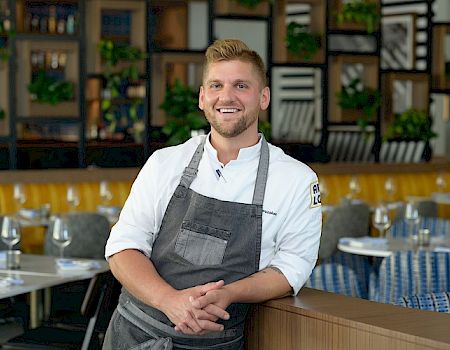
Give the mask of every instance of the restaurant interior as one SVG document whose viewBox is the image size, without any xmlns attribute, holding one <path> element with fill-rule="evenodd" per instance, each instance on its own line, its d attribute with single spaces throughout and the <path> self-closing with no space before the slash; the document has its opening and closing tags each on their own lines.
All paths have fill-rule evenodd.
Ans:
<svg viewBox="0 0 450 350">
<path fill-rule="evenodd" d="M 246 327 L 246 348 L 251 350 L 332 349 L 450 349 L 450 1 L 444 0 L 95 0 L 0 0 L 0 347 L 7 349 L 100 349 L 121 288 L 103 256 L 111 227 L 116 223 L 139 170 L 155 150 L 183 143 L 192 136 L 208 134 L 209 126 L 198 107 L 198 90 L 201 83 L 204 51 L 216 38 L 239 38 L 260 54 L 266 66 L 271 96 L 270 108 L 259 116 L 259 129 L 270 143 L 312 168 L 318 175 L 322 210 L 322 234 L 316 267 L 299 294 L 252 306 Z"/>
</svg>

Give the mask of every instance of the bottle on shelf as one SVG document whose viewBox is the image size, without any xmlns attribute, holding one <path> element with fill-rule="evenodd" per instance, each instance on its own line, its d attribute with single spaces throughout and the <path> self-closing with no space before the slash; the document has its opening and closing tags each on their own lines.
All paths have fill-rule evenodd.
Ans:
<svg viewBox="0 0 450 350">
<path fill-rule="evenodd" d="M 48 32 L 51 34 L 57 33 L 56 32 L 57 21 L 56 16 L 56 6 L 52 5 L 50 6 L 49 7 L 49 11 L 48 28 Z"/>
<path fill-rule="evenodd" d="M 66 21 L 63 19 L 59 19 L 57 23 L 57 33 L 60 34 L 64 34 L 66 30 Z"/>
<path fill-rule="evenodd" d="M 68 15 L 66 23 L 66 30 L 67 34 L 71 35 L 75 33 L 75 19 L 74 15 L 70 14 L 71 15 Z"/>
</svg>

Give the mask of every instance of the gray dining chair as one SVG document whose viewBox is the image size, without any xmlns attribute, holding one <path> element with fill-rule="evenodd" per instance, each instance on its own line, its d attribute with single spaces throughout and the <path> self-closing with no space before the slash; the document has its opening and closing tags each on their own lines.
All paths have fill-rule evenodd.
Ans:
<svg viewBox="0 0 450 350">
<path fill-rule="evenodd" d="M 328 218 L 324 221 L 320 243 L 319 252 L 319 259 L 322 260 L 328 258 L 337 252 L 337 247 L 339 239 L 343 237 L 359 237 L 369 235 L 370 210 L 369 206 L 364 202 L 356 203 L 348 201 L 343 201 L 328 214 Z"/>
<path fill-rule="evenodd" d="M 436 202 L 432 200 L 427 200 L 423 199 L 425 200 L 419 200 L 417 203 L 417 207 L 418 215 L 421 217 L 438 217 L 438 206 Z M 395 217 L 397 221 L 397 219 L 401 219 L 405 217 L 405 210 L 406 206 L 407 205 L 403 204 L 397 207 Z"/>
<path fill-rule="evenodd" d="M 105 333 L 111 317 L 114 310 L 117 305 L 121 286 L 109 270 L 93 277 L 90 281 L 79 310 L 79 318 L 76 320 L 84 322 L 57 323 L 49 325 L 43 325 L 33 329 L 26 330 L 21 334 L 0 345 L 2 349 L 19 350 L 75 350 L 101 349 Z"/>
<path fill-rule="evenodd" d="M 64 216 L 67 220 L 68 229 L 72 235 L 72 241 L 64 250 L 65 257 L 87 258 L 96 259 L 103 259 L 106 242 L 109 236 L 110 226 L 108 219 L 103 215 L 96 213 L 71 213 Z M 58 256 L 59 254 L 59 248 L 53 243 L 51 235 L 51 230 L 49 229 L 46 234 L 44 245 L 44 254 Z"/>
<path fill-rule="evenodd" d="M 104 259 L 104 253 L 106 242 L 108 238 L 110 230 L 110 225 L 108 219 L 103 215 L 96 213 L 70 213 L 65 216 L 69 231 L 73 234 L 71 242 L 64 250 L 64 257 L 71 258 Z M 51 302 L 50 315 L 53 318 L 64 317 L 64 315 L 70 314 L 77 310 L 85 292 L 87 287 L 87 281 L 77 281 L 62 285 L 53 287 L 51 292 L 52 296 Z M 49 228 L 46 234 L 44 244 L 44 253 L 47 255 L 59 256 L 59 247 L 54 244 L 52 240 L 51 228 Z"/>
</svg>

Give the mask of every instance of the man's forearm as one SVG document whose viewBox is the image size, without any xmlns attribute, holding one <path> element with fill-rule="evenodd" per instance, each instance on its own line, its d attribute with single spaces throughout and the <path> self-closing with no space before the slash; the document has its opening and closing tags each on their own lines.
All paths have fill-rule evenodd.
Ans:
<svg viewBox="0 0 450 350">
<path fill-rule="evenodd" d="M 161 309 L 161 301 L 164 297 L 174 290 L 158 273 L 150 259 L 149 259 L 138 250 L 128 249 L 115 254 L 108 259 L 111 270 L 114 275 L 125 288 L 136 297 L 145 303 L 158 309 Z"/>
<path fill-rule="evenodd" d="M 248 277 L 224 286 L 223 288 L 227 290 L 230 294 L 230 299 L 232 303 L 240 302 L 245 303 L 254 303 L 263 302 L 272 299 L 278 298 L 292 294 L 292 289 L 283 273 L 275 267 L 269 267 Z"/>
</svg>

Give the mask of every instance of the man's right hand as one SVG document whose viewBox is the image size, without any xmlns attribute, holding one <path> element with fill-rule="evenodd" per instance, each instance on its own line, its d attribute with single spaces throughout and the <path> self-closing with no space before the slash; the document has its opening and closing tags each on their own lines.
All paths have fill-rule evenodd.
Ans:
<svg viewBox="0 0 450 350">
<path fill-rule="evenodd" d="M 211 304 L 206 308 L 200 310 L 193 307 L 191 301 L 199 297 L 204 295 L 209 291 L 219 289 L 224 286 L 224 281 L 218 281 L 205 284 L 182 290 L 175 290 L 169 295 L 165 299 L 164 305 L 161 309 L 171 321 L 176 325 L 175 329 L 187 334 L 204 334 L 210 332 L 223 331 L 223 325 L 216 323 L 219 318 L 225 320 L 229 319 L 229 314 L 224 310 Z"/>
</svg>

